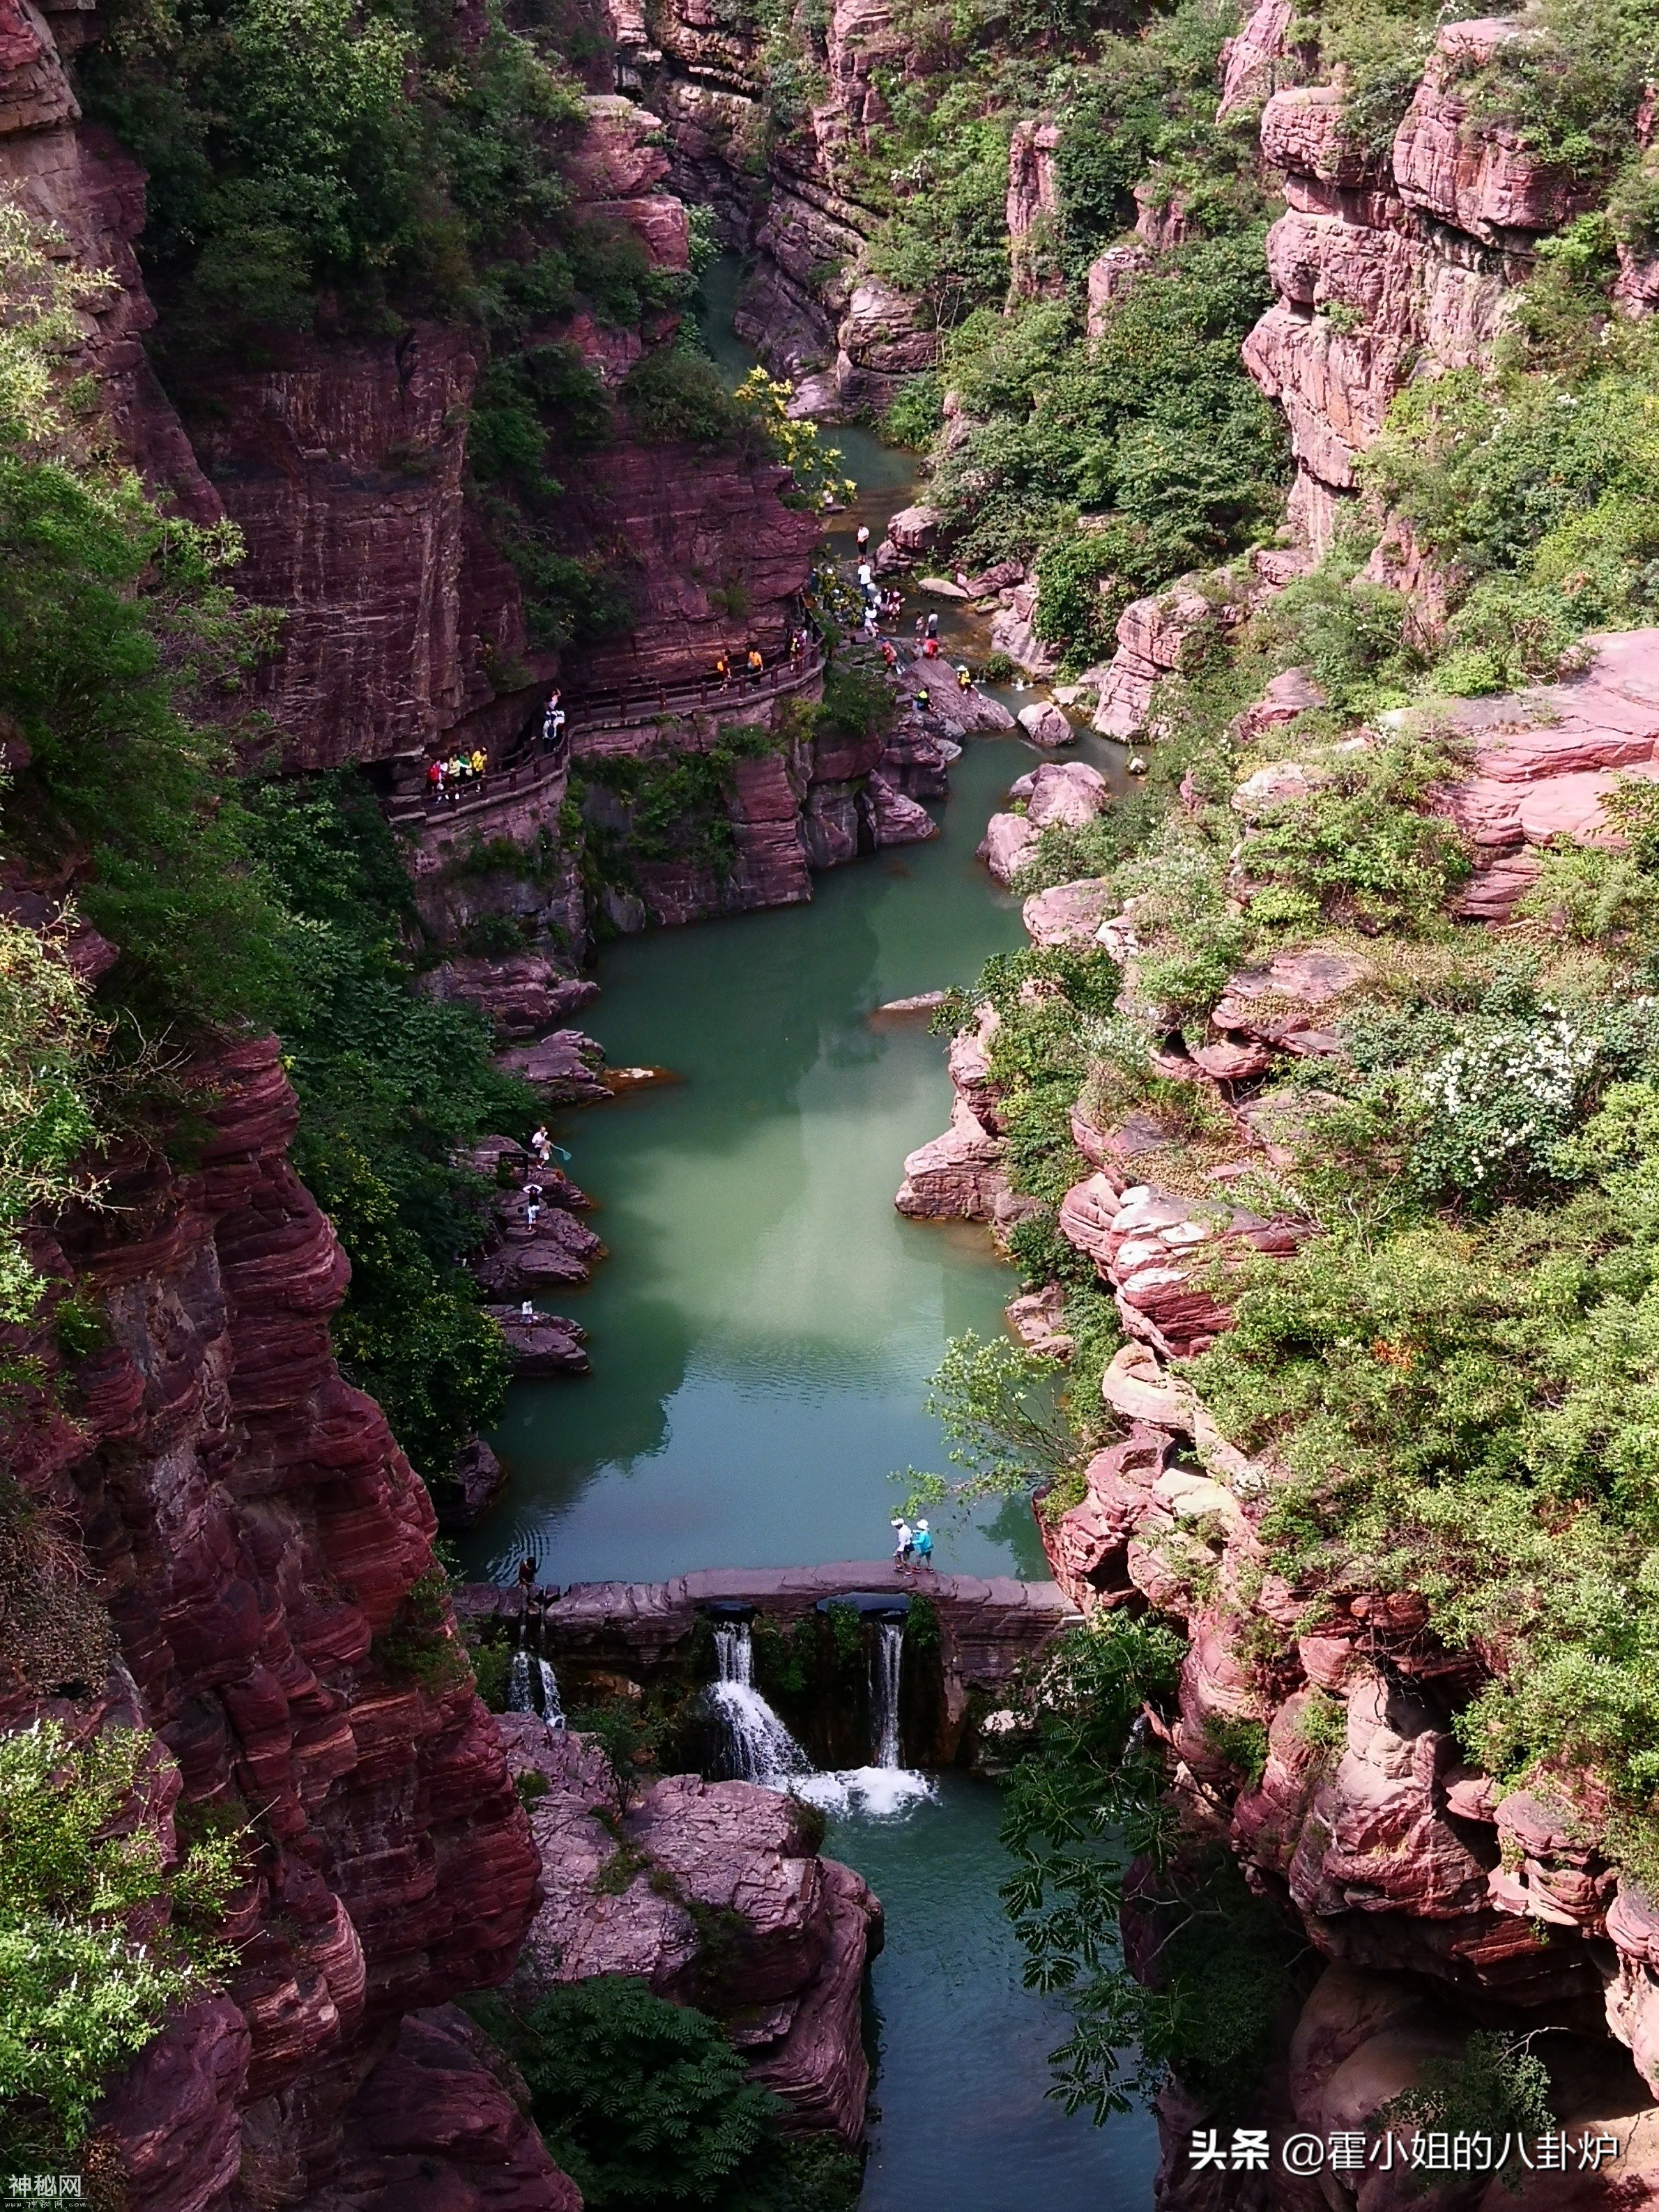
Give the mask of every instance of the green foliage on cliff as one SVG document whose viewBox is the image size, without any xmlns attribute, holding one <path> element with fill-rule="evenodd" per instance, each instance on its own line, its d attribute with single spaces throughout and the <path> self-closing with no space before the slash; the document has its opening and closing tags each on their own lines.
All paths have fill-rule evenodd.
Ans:
<svg viewBox="0 0 1659 2212">
<path fill-rule="evenodd" d="M 1286 465 L 1283 425 L 1242 370 L 1237 348 L 1267 301 L 1259 230 L 1180 248 L 1157 277 L 1131 288 L 1093 343 L 1079 334 L 1072 310 L 1060 302 L 1034 301 L 1011 320 L 984 315 L 966 321 L 947 347 L 946 374 L 973 425 L 939 461 L 930 492 L 969 564 L 1010 556 L 1036 561 L 1042 583 L 1036 627 L 1080 665 L 1109 650 L 1110 629 L 1124 604 L 1174 575 L 1268 533 L 1280 510 Z M 1077 518 L 1085 513 L 1091 527 L 1079 537 Z"/>
<path fill-rule="evenodd" d="M 486 1996 L 471 2001 L 475 2018 L 518 2064 L 531 2091 L 532 2114 L 550 2153 L 599 2212 L 680 2212 L 680 2208 L 718 2205 L 723 2212 L 851 2212 L 859 2194 L 860 2161 L 823 2137 L 787 2142 L 779 2131 L 786 2110 L 776 2097 L 744 2080 L 744 2064 L 715 2021 L 696 2010 L 658 1998 L 641 1980 L 609 1976 L 562 1985 L 526 2003 Z"/>
<path fill-rule="evenodd" d="M 416 1468 L 431 1476 L 445 1471 L 467 1436 L 495 1420 L 510 1370 L 498 1328 L 481 1313 L 457 1259 L 480 1241 L 483 1194 L 476 1178 L 450 1165 L 450 1154 L 492 1130 L 526 1132 L 536 1113 L 531 1092 L 490 1066 L 488 1027 L 471 1012 L 417 995 L 405 944 L 420 937 L 407 876 L 372 792 L 348 770 L 305 781 L 263 782 L 248 794 L 264 860 L 303 929 L 306 956 L 280 1019 L 287 1065 L 302 1103 L 295 1164 L 332 1219 L 352 1263 L 352 1284 L 333 1327 L 336 1349 L 349 1376 L 379 1400 Z"/>
<path fill-rule="evenodd" d="M 168 2005 L 210 1984 L 228 1955 L 209 1933 L 237 1878 L 240 1855 L 234 1838 L 202 1838 L 167 1868 L 156 1825 L 144 1812 L 160 1747 L 147 1731 L 116 1727 L 78 1742 L 55 1720 L 0 1736 L 0 2151 L 21 2166 L 59 2146 L 71 2151 L 84 2139 L 92 2108 L 107 2076 L 156 2035 Z"/>
<path fill-rule="evenodd" d="M 136 479 L 101 460 L 95 396 L 69 379 L 64 358 L 79 340 L 74 312 L 101 296 L 102 283 L 47 256 L 52 244 L 11 203 L 0 200 L 0 715 L 10 725 L 15 767 L 7 801 L 6 847 L 14 859 L 52 880 L 66 853 L 78 859 L 82 911 L 118 946 L 119 957 L 100 996 L 127 1014 L 112 1042 L 129 1060 L 167 1020 L 213 1021 L 270 1007 L 295 947 L 286 918 L 252 850 L 249 819 L 227 781 L 228 745 L 217 723 L 234 725 L 247 669 L 274 633 L 271 621 L 238 602 L 229 581 L 241 548 L 231 526 L 206 531 L 160 514 Z M 40 998 L 44 975 L 17 950 L 17 1049 L 28 1060 L 50 1016 Z"/>
<path fill-rule="evenodd" d="M 388 307 L 534 308 L 574 283 L 564 190 L 557 168 L 561 131 L 581 115 L 581 101 L 549 40 L 511 30 L 494 7 L 466 40 L 450 20 L 330 0 L 192 0 L 174 11 L 120 6 L 82 70 L 89 102 L 149 173 L 149 215 L 142 250 L 164 309 L 164 335 L 179 356 L 252 343 L 261 327 L 309 327 L 319 316 L 372 331 Z M 523 236 L 565 230 L 550 240 L 562 262 L 526 260 Z"/>
<path fill-rule="evenodd" d="M 1156 2091 L 1171 2067 L 1211 2111 L 1243 2117 L 1307 1973 L 1307 1949 L 1272 1905 L 1250 1895 L 1230 1853 L 1183 1838 L 1164 1796 L 1164 1750 L 1145 1728 L 1143 1712 L 1171 1713 L 1182 1642 L 1165 1624 L 1114 1611 L 1065 1636 L 1034 1670 L 1015 1704 L 1032 1735 L 1009 1781 L 1002 1835 L 1015 1867 L 1002 1893 L 1027 1958 L 1026 1984 L 1064 1997 L 1073 2014 L 1073 2031 L 1056 2052 L 1054 2094 L 1070 2112 L 1086 2108 L 1099 2121 Z M 1122 1921 L 1133 1915 L 1136 1973 L 1124 1965 Z"/>
</svg>

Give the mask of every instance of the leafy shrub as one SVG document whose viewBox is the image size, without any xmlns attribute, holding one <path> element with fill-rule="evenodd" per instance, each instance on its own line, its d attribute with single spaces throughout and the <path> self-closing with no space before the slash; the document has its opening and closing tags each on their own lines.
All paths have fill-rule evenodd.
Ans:
<svg viewBox="0 0 1659 2212">
<path fill-rule="evenodd" d="M 881 434 L 885 442 L 920 452 L 927 449 L 942 426 L 943 382 L 936 372 L 926 372 L 909 377 L 902 383 L 881 422 Z"/>
<path fill-rule="evenodd" d="M 665 348 L 647 355 L 630 374 L 622 388 L 623 400 L 635 434 L 650 442 L 683 441 L 714 447 L 732 441 L 740 419 L 731 393 L 711 360 L 681 348 Z"/>
<path fill-rule="evenodd" d="M 227 1955 L 204 1929 L 218 1915 L 236 1877 L 239 1856 L 233 1838 L 201 1839 L 168 1870 L 155 1828 L 143 1820 L 141 1807 L 158 1747 L 147 1731 L 113 1728 L 77 1744 L 58 1721 L 44 1720 L 0 1738 L 0 2076 L 8 2094 L 0 2142 L 29 2148 L 33 2132 L 72 2148 L 82 2141 L 106 2078 L 158 2033 L 167 2006 L 209 1982 Z"/>
<path fill-rule="evenodd" d="M 349 1376 L 378 1398 L 418 1470 L 444 1474 L 469 1436 L 494 1422 L 511 1370 L 498 1328 L 481 1311 L 459 1261 L 482 1237 L 483 1192 L 451 1164 L 451 1155 L 491 1129 L 527 1129 L 536 1115 L 532 1094 L 489 1065 L 490 1033 L 475 1014 L 416 994 L 411 966 L 396 950 L 401 933 L 416 929 L 410 883 L 371 790 L 352 771 L 254 785 L 246 798 L 265 867 L 306 930 L 306 970 L 293 978 L 278 1016 L 302 1110 L 295 1162 L 334 1223 L 352 1263 L 352 1284 L 333 1327 L 336 1349 Z"/>
<path fill-rule="evenodd" d="M 785 2109 L 772 2094 L 744 2081 L 744 2063 L 707 2015 L 657 1997 L 641 1980 L 609 1976 L 562 1985 L 526 2006 L 511 2008 L 495 1997 L 471 2001 L 479 2021 L 516 2062 L 530 2089 L 533 2115 L 550 2152 L 597 2212 L 634 2206 L 648 2212 L 706 2205 L 749 2212 L 848 2212 L 856 2194 L 858 2161 L 823 2143 L 786 2145 L 779 2128 Z"/>
</svg>

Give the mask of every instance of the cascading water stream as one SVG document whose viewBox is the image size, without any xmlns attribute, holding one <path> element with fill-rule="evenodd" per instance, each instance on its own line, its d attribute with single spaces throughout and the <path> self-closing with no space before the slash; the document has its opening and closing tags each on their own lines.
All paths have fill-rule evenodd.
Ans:
<svg viewBox="0 0 1659 2212">
<path fill-rule="evenodd" d="M 882 1770 L 902 1770 L 899 1704 L 904 1622 L 883 1619 L 878 1624 L 879 1639 L 875 1654 L 871 1687 L 874 1741 L 873 1765 Z"/>
<path fill-rule="evenodd" d="M 509 1711 L 524 1712 L 534 1710 L 531 1687 L 531 1664 L 528 1652 L 521 1647 L 514 1651 L 510 1667 L 507 1698 L 507 1708 Z"/>
<path fill-rule="evenodd" d="M 747 1621 L 716 1623 L 714 1631 L 718 1674 L 709 1695 L 723 1727 L 725 1760 L 735 1778 L 782 1790 L 812 1772 L 811 1759 L 762 1694 L 754 1687 L 752 1642 Z"/>
<path fill-rule="evenodd" d="M 544 1656 L 538 1659 L 543 1718 L 550 1731 L 559 1732 L 565 1730 L 566 1723 L 556 1674 L 551 1664 Z"/>
</svg>

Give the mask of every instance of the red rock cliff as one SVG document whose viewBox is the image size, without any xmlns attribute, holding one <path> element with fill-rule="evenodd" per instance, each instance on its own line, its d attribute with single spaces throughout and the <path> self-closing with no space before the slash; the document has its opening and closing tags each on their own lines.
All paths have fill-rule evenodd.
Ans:
<svg viewBox="0 0 1659 2212">
<path fill-rule="evenodd" d="M 66 1378 L 48 1341 L 35 1347 L 63 1401 L 43 1391 L 7 1440 L 7 1462 L 27 1493 L 76 1534 L 117 1637 L 131 1705 L 173 1757 L 184 1804 L 222 1808 L 250 1822 L 257 1869 L 229 1916 L 240 1957 L 224 1989 L 174 2021 L 116 2088 L 106 2121 L 130 2172 L 128 2206 L 175 2212 L 305 2203 L 331 2182 L 342 2154 L 342 2118 L 361 2084 L 397 2039 L 404 2014 L 507 1973 L 538 1899 L 538 1860 L 494 1728 L 465 1674 L 426 1688 L 379 1644 L 433 1563 L 430 1503 L 374 1403 L 341 1378 L 328 1328 L 349 1273 L 333 1231 L 286 1159 L 297 1112 L 273 1039 L 252 1039 L 198 1070 L 206 1136 L 188 1173 L 137 1152 L 114 1162 L 107 1208 L 70 1222 L 43 1260 L 106 1316 L 108 1341 Z M 453 1631 L 446 1601 L 423 1641 L 441 1655 Z M 551 2182 L 522 2203 L 556 2204 Z"/>
</svg>

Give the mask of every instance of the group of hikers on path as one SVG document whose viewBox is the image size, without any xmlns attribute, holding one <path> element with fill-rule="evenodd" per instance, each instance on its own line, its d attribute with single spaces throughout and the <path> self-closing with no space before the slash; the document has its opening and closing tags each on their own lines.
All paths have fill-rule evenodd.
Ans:
<svg viewBox="0 0 1659 2212">
<path fill-rule="evenodd" d="M 856 534 L 856 576 L 864 603 L 864 619 L 860 635 L 866 642 L 880 642 L 883 660 L 888 671 L 896 673 L 899 653 L 890 639 L 883 636 L 879 626 L 882 622 L 895 623 L 903 614 L 903 593 L 896 588 L 884 589 L 875 580 L 869 553 L 870 528 L 861 524 Z M 942 658 L 939 614 L 936 611 L 915 617 L 915 654 L 924 661 Z M 958 690 L 965 694 L 974 689 L 975 678 L 966 662 L 957 664 L 954 672 Z M 931 704 L 931 692 L 924 686 L 915 694 L 915 705 L 925 712 Z"/>
<path fill-rule="evenodd" d="M 724 688 L 730 684 L 735 676 L 754 680 L 764 672 L 767 664 L 760 646 L 753 643 L 736 655 L 723 650 L 716 656 L 712 667 L 713 677 Z M 799 664 L 806 656 L 811 637 L 805 627 L 790 627 L 784 656 L 792 664 Z"/>
<path fill-rule="evenodd" d="M 463 785 L 483 779 L 489 763 L 483 746 L 475 746 L 470 752 L 459 750 L 447 757 L 435 757 L 427 764 L 426 781 L 428 797 L 440 801 L 447 796 L 452 801 L 459 800 Z"/>
</svg>

